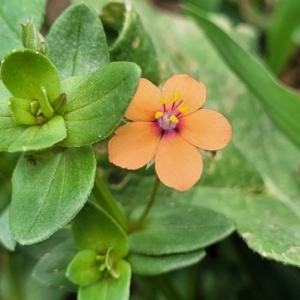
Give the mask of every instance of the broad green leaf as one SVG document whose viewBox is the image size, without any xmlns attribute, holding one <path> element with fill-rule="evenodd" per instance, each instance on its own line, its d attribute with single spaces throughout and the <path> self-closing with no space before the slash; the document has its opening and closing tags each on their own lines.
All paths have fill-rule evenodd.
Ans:
<svg viewBox="0 0 300 300">
<path fill-rule="evenodd" d="M 9 145 L 8 150 L 10 152 L 37 150 L 44 149 L 50 147 L 64 139 L 67 135 L 64 120 L 62 116 L 57 115 L 51 119 L 46 123 L 42 125 L 33 125 L 29 126 Z"/>
<path fill-rule="evenodd" d="M 87 285 L 92 284 L 99 280 L 102 275 L 99 269 L 100 264 L 97 258 L 98 254 L 96 250 L 86 249 L 78 252 L 68 266 L 66 276 L 73 282 L 79 285 Z"/>
<path fill-rule="evenodd" d="M 70 7 L 59 17 L 53 25 L 47 37 L 47 40 L 49 48 L 49 57 L 57 67 L 60 73 L 62 80 L 72 76 L 83 75 L 93 72 L 109 63 L 109 54 L 104 31 L 101 23 L 95 11 L 85 4 L 79 4 Z"/>
<path fill-rule="evenodd" d="M 9 208 L 6 208 L 0 215 L 0 229 L 1 227 L 0 234 L 0 241 L 3 246 L 7 249 L 12 251 L 15 250 L 16 242 L 13 237 L 9 224 Z"/>
<path fill-rule="evenodd" d="M 195 204 L 209 208 L 224 214 L 236 224 L 238 232 L 252 249 L 260 253 L 263 257 L 270 258 L 293 265 L 300 266 L 300 224 L 299 217 L 289 208 L 283 203 L 278 202 L 276 198 L 264 195 L 258 196 L 246 196 L 238 191 L 226 189 L 206 188 L 197 187 L 190 199 L 190 203 Z"/>
<path fill-rule="evenodd" d="M 128 242 L 127 235 L 117 222 L 106 212 L 98 206 L 92 203 L 87 203 L 84 207 L 72 222 L 72 227 L 75 241 L 80 250 L 89 249 L 97 250 L 99 255 L 105 255 L 111 247 L 113 252 L 118 258 L 124 257 L 128 251 Z"/>
<path fill-rule="evenodd" d="M 45 286 L 58 288 L 65 291 L 73 291 L 77 287 L 67 279 L 66 274 L 67 267 L 70 262 L 78 250 L 74 243 L 73 239 L 67 239 L 57 245 L 52 249 L 45 255 L 40 259 L 34 268 L 32 275 L 34 278 Z"/>
<path fill-rule="evenodd" d="M 143 225 L 139 230 L 134 232 L 129 235 L 129 245 L 130 251 L 145 255 L 153 255 L 174 254 L 184 252 L 188 252 L 204 248 L 226 237 L 232 232 L 234 228 L 231 222 L 222 215 L 207 209 L 189 205 L 175 205 L 172 203 L 170 204 L 162 205 L 152 208 Z M 141 213 L 140 208 L 138 213 L 136 210 L 131 218 L 136 219 Z"/>
<path fill-rule="evenodd" d="M 101 21 L 102 21 L 108 37 L 108 41 L 110 41 L 109 53 L 112 61 L 129 61 L 137 63 L 142 68 L 142 77 L 151 80 L 154 84 L 159 84 L 159 65 L 156 53 L 156 51 L 149 35 L 145 29 L 132 5 L 118 2 L 112 2 L 103 7 L 100 15 Z"/>
<path fill-rule="evenodd" d="M 56 68 L 48 58 L 41 54 L 32 50 L 27 49 L 25 50 L 16 50 L 7 55 L 2 62 L 1 69 L 1 77 L 4 84 L 14 97 L 19 98 L 32 99 L 40 100 L 43 96 L 41 87 L 44 87 L 47 93 L 48 98 L 50 102 L 54 101 L 60 94 L 60 80 L 58 72 Z"/>
<path fill-rule="evenodd" d="M 300 123 L 298 123 L 300 107 L 300 96 L 289 89 L 280 84 L 270 72 L 253 56 L 246 51 L 235 41 L 211 20 L 210 20 L 206 14 L 192 5 L 186 5 L 185 9 L 195 20 L 202 28 L 210 41 L 214 44 L 218 51 L 225 61 L 250 90 L 260 101 L 268 114 L 278 128 L 295 144 L 300 148 Z"/>
<path fill-rule="evenodd" d="M 144 275 L 156 275 L 172 271 L 192 265 L 197 263 L 204 258 L 205 254 L 204 250 L 200 249 L 193 252 L 186 252 L 177 254 L 157 256 L 151 256 L 143 255 L 135 253 L 130 253 L 127 259 L 131 266 L 132 272 L 137 274 Z"/>
<path fill-rule="evenodd" d="M 25 130 L 26 130 L 27 126 L 22 126 L 16 123 L 13 119 L 11 115 L 11 112 L 8 105 L 8 100 L 11 95 L 5 87 L 2 81 L 0 81 L 0 130 L 1 134 L 0 145 L 0 151 L 8 151 L 9 146 L 19 138 Z"/>
<path fill-rule="evenodd" d="M 89 146 L 86 147 L 62 149 L 54 153 L 49 157 L 38 157 L 33 164 L 27 156 L 22 155 L 17 165 L 13 175 L 13 190 L 10 214 L 10 219 L 12 231 L 15 238 L 20 244 L 30 244 L 38 242 L 47 238 L 56 231 L 71 220 L 85 204 L 93 186 L 96 166 L 92 148 Z"/>
<path fill-rule="evenodd" d="M 69 147 L 75 147 L 93 143 L 108 136 L 122 119 L 129 103 L 135 93 L 138 83 L 140 75 L 140 68 L 135 64 L 127 62 L 115 62 L 106 66 L 94 73 L 85 76 L 69 78 L 62 83 L 62 89 L 67 95 L 68 101 L 64 115 L 68 136 L 59 144 Z"/>
<path fill-rule="evenodd" d="M 131 275 L 131 268 L 129 263 L 124 260 L 119 260 L 116 264 L 116 269 L 119 275 L 117 279 L 110 276 L 104 277 L 94 284 L 86 286 L 80 286 L 78 294 L 78 300 L 110 300 L 114 299 L 123 300 L 129 300 L 129 291 Z"/>
<path fill-rule="evenodd" d="M 267 57 L 270 68 L 277 74 L 281 73 L 291 55 L 293 55 L 294 50 L 296 46 L 292 38 L 293 31 L 300 25 L 300 1 L 298 0 L 279 0 L 276 4 L 271 16 L 271 21 L 268 27 L 266 34 Z"/>
<path fill-rule="evenodd" d="M 42 24 L 44 19 L 44 15 L 46 3 L 46 0 L 1 0 L 0 13 L 0 37 L 1 43 L 0 54 L 0 58 L 3 58 L 6 53 L 10 51 L 14 48 L 18 48 L 22 47 L 21 32 L 21 28 L 20 23 L 25 23 L 29 19 L 33 18 L 36 26 L 39 28 Z"/>
</svg>

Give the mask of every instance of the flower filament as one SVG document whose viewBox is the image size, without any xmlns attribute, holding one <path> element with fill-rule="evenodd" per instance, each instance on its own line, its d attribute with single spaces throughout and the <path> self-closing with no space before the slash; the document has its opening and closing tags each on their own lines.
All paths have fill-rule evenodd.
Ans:
<svg viewBox="0 0 300 300">
<path fill-rule="evenodd" d="M 155 119 L 157 120 L 159 127 L 165 131 L 167 131 L 174 130 L 180 121 L 180 119 L 181 115 L 189 110 L 189 107 L 185 106 L 180 107 L 180 106 L 183 102 L 182 98 L 180 101 L 179 93 L 175 91 L 173 94 L 172 104 L 170 108 L 167 108 L 168 103 L 168 99 L 162 98 L 158 101 L 163 104 L 162 110 L 155 113 Z"/>
</svg>

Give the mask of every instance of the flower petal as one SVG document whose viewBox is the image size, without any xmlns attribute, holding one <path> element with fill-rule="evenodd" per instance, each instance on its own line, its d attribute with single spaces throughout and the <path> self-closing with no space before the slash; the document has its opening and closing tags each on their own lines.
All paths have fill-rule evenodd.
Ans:
<svg viewBox="0 0 300 300">
<path fill-rule="evenodd" d="M 224 148 L 230 140 L 232 136 L 232 130 L 231 126 L 226 118 L 221 114 L 215 111 L 204 109 L 200 109 L 192 114 L 185 116 L 180 119 L 179 131 L 185 140 L 193 145 L 202 149 L 209 150 L 216 150 Z"/>
<path fill-rule="evenodd" d="M 115 131 L 116 135 L 112 137 L 108 143 L 108 147 L 109 161 L 121 167 L 129 169 L 137 169 L 145 165 L 154 157 L 157 146 L 161 138 L 161 134 L 159 130 L 153 123 L 149 122 L 132 122 L 120 127 Z"/>
<path fill-rule="evenodd" d="M 190 75 L 186 74 L 179 74 L 173 76 L 167 81 L 162 90 L 162 94 L 163 98 L 167 99 L 171 103 L 173 99 L 174 92 L 178 92 L 179 100 L 183 100 L 181 107 L 187 107 L 189 108 L 185 115 L 189 114 L 200 108 L 204 104 L 206 96 L 206 89 L 203 83 L 195 80 Z"/>
<path fill-rule="evenodd" d="M 164 134 L 164 135 L 159 144 L 156 152 L 155 163 L 155 167 L 158 177 L 165 185 L 181 191 L 187 190 L 193 186 L 201 176 L 203 167 L 201 154 L 198 149 L 185 141 L 177 131 L 169 134 Z"/>
<path fill-rule="evenodd" d="M 135 121 L 151 121 L 155 120 L 155 113 L 162 109 L 162 105 L 159 101 L 162 96 L 160 90 L 153 84 L 147 79 L 141 78 L 139 84 L 137 91 L 127 109 L 125 116 L 129 119 Z"/>
</svg>

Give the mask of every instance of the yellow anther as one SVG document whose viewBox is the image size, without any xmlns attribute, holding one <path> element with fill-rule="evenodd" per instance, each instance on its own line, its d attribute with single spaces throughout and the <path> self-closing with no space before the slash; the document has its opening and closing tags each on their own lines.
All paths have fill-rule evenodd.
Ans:
<svg viewBox="0 0 300 300">
<path fill-rule="evenodd" d="M 155 119 L 159 119 L 161 116 L 162 118 L 163 112 L 158 111 L 158 112 L 155 113 Z"/>
<path fill-rule="evenodd" d="M 166 105 L 168 103 L 167 99 L 163 98 L 162 97 L 159 101 L 163 104 Z"/>
<path fill-rule="evenodd" d="M 179 96 L 178 92 L 175 91 L 173 94 L 173 101 L 176 102 L 179 100 Z"/>
<path fill-rule="evenodd" d="M 170 121 L 174 123 L 178 123 L 179 122 L 178 118 L 174 115 L 171 115 L 169 119 Z"/>
<path fill-rule="evenodd" d="M 189 107 L 188 106 L 184 106 L 180 108 L 179 107 L 179 111 L 182 113 L 184 113 L 188 111 L 189 109 Z"/>
</svg>

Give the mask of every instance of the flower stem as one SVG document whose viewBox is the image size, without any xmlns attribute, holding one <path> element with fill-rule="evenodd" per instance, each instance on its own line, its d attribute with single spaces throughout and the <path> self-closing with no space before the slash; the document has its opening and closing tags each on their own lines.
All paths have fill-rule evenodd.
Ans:
<svg viewBox="0 0 300 300">
<path fill-rule="evenodd" d="M 151 209 L 155 201 L 158 189 L 160 182 L 159 178 L 156 175 L 156 177 L 152 191 L 150 200 L 144 210 L 142 214 L 138 220 L 134 225 L 132 229 L 137 230 L 141 227 L 144 221 Z"/>
<path fill-rule="evenodd" d="M 127 221 L 125 215 L 120 208 L 117 203 L 107 186 L 104 182 L 100 174 L 96 173 L 95 183 L 92 192 L 93 195 L 96 201 L 100 206 L 102 208 L 113 217 L 124 230 L 126 233 L 127 231 Z"/>
</svg>

